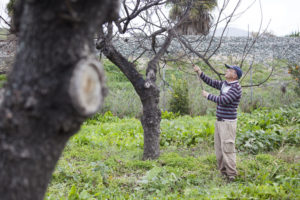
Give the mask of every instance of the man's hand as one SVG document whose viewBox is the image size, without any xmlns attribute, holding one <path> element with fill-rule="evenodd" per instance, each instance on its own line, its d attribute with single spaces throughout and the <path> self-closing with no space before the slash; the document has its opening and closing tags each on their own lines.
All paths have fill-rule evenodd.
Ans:
<svg viewBox="0 0 300 200">
<path fill-rule="evenodd" d="M 194 68 L 194 72 L 198 73 L 198 75 L 201 75 L 202 71 L 201 70 L 198 66 L 194 65 L 193 64 Z"/>
<path fill-rule="evenodd" d="M 202 90 L 202 95 L 206 98 L 208 98 L 209 93 L 204 90 Z"/>
</svg>

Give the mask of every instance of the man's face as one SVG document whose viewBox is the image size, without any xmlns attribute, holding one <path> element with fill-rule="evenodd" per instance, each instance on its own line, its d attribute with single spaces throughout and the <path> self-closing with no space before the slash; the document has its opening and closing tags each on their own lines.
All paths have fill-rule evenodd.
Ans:
<svg viewBox="0 0 300 200">
<path fill-rule="evenodd" d="M 237 75 L 235 70 L 230 68 L 227 68 L 226 72 L 225 73 L 225 78 L 228 79 L 232 79 L 237 80 Z"/>
</svg>

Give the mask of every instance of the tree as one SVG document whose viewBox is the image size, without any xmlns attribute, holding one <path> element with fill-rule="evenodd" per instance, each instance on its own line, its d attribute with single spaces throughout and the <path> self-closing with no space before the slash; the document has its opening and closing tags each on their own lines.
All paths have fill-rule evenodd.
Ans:
<svg viewBox="0 0 300 200">
<path fill-rule="evenodd" d="M 35 199 L 43 199 L 45 192 L 53 170 L 66 143 L 70 137 L 78 131 L 82 122 L 98 110 L 102 103 L 105 92 L 103 72 L 100 65 L 93 56 L 94 43 L 93 38 L 96 29 L 105 22 L 116 18 L 118 11 L 118 0 L 87 1 L 83 0 L 71 1 L 67 0 L 21 1 L 15 4 L 17 12 L 13 12 L 18 34 L 18 50 L 15 63 L 11 72 L 8 77 L 8 81 L 4 89 L 0 93 L 0 189 L 1 199 L 7 200 L 16 199 L 30 200 Z"/>
<path fill-rule="evenodd" d="M 177 31 L 178 34 L 183 35 L 198 35 L 196 34 L 206 35 L 208 34 L 211 26 L 212 18 L 210 12 L 214 9 L 217 4 L 216 0 L 205 0 L 207 1 L 199 0 L 192 1 L 182 0 L 171 0 L 170 3 L 171 6 L 170 15 L 169 15 L 171 20 L 176 21 L 181 20 L 184 15 L 182 14 L 185 12 L 184 8 L 186 8 L 190 3 L 191 5 L 191 9 L 188 16 L 178 27 L 176 31 Z"/>
<path fill-rule="evenodd" d="M 13 14 L 14 7 L 15 3 L 15 0 L 10 0 L 7 5 L 6 8 L 9 16 L 12 16 Z"/>
<path fill-rule="evenodd" d="M 214 23 L 211 23 L 212 17 L 208 14 L 216 5 L 216 1 L 212 0 L 157 0 L 153 1 L 147 0 L 123 0 L 121 5 L 121 17 L 113 23 L 107 23 L 100 28 L 96 47 L 125 74 L 128 79 L 132 84 L 142 103 L 143 109 L 143 114 L 141 121 L 144 131 L 144 150 L 143 159 L 156 159 L 159 155 L 159 143 L 161 112 L 158 106 L 159 100 L 159 88 L 156 84 L 157 74 L 161 65 L 165 64 L 169 61 L 181 61 L 189 64 L 193 64 L 193 60 L 202 60 L 217 76 L 221 81 L 223 73 L 218 71 L 210 62 L 211 58 L 215 55 L 222 43 L 224 34 L 228 26 L 232 20 L 241 14 L 235 14 L 242 0 L 239 0 L 230 14 L 224 16 L 224 12 L 228 6 L 229 0 L 224 0 L 220 7 L 218 14 Z M 254 45 L 261 34 L 259 34 L 254 38 L 250 38 L 245 46 L 240 65 L 242 67 L 245 60 Z M 117 40 L 122 40 L 131 44 L 132 48 L 129 53 L 122 55 L 113 44 Z M 172 41 L 176 41 L 180 44 L 180 48 L 183 52 L 179 55 L 170 55 L 174 52 L 168 49 Z M 147 60 L 145 76 L 136 68 L 136 63 L 141 59 L 145 59 L 145 57 L 150 58 Z M 215 35 L 218 26 L 222 21 L 226 24 L 220 37 L 216 38 Z M 196 38 L 190 39 L 184 34 L 194 34 L 199 34 Z M 213 31 L 211 37 L 206 37 L 209 29 Z M 214 40 L 218 41 L 217 46 L 212 45 Z M 170 16 L 168 16 L 168 10 L 166 6 L 170 8 Z M 203 44 L 208 38 L 208 45 Z M 267 80 L 270 76 L 268 78 L 257 85 L 261 84 Z M 203 46 L 204 49 L 196 48 Z M 244 13 L 247 9 L 240 13 Z"/>
<path fill-rule="evenodd" d="M 1 18 L 9 28 L 10 30 L 10 32 L 15 32 L 14 27 L 15 27 L 14 20 L 13 16 L 15 8 L 18 8 L 18 6 L 15 6 L 16 2 L 16 0 L 9 0 L 8 4 L 6 5 L 6 9 L 7 13 L 10 18 L 10 21 L 5 20 L 2 16 L 0 16 Z M 22 1 L 17 1 L 17 3 L 18 3 Z M 18 12 L 17 10 L 16 12 Z"/>
<path fill-rule="evenodd" d="M 165 13 L 167 2 L 174 6 L 175 1 L 155 0 L 156 1 L 143 0 L 131 1 L 123 0 L 121 12 L 122 17 L 112 23 L 108 23 L 101 27 L 97 43 L 97 48 L 124 73 L 133 86 L 139 96 L 143 106 L 143 114 L 141 121 L 144 132 L 144 150 L 143 159 L 154 159 L 158 158 L 160 153 L 159 142 L 160 130 L 161 112 L 158 106 L 159 100 L 159 87 L 156 85 L 157 73 L 160 61 L 164 60 L 169 46 L 178 33 L 177 30 L 185 29 L 190 26 L 192 29 L 196 29 L 198 33 L 207 34 L 207 29 L 198 28 L 201 23 L 209 24 L 209 19 L 205 13 L 205 19 L 199 22 L 195 26 L 195 23 L 189 24 L 192 15 L 192 11 L 196 11 L 192 0 L 186 0 L 181 4 L 176 6 L 181 11 L 170 15 L 174 16 L 172 21 Z M 113 43 L 114 40 L 122 40 L 122 33 L 134 37 L 139 48 L 132 48 L 137 50 L 141 49 L 140 55 L 132 59 L 127 55 L 122 55 L 116 48 Z M 151 57 L 147 64 L 145 77 L 136 69 L 135 62 L 145 55 Z M 201 13 L 205 9 L 202 1 L 196 1 Z M 195 19 L 199 20 L 199 16 Z"/>
</svg>

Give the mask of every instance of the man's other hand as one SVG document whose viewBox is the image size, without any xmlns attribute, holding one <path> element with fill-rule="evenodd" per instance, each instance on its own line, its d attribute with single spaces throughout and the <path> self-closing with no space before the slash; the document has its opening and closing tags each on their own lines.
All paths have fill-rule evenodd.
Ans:
<svg viewBox="0 0 300 200">
<path fill-rule="evenodd" d="M 200 76 L 202 72 L 201 70 L 198 66 L 194 65 L 193 64 L 194 68 L 194 72 L 198 73 Z"/>
<path fill-rule="evenodd" d="M 204 90 L 202 90 L 202 95 L 206 98 L 208 98 L 209 93 Z"/>
</svg>

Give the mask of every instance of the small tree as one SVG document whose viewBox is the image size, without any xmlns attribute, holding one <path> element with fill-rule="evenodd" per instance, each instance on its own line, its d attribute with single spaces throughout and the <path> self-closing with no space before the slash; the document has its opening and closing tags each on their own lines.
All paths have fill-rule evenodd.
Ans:
<svg viewBox="0 0 300 200">
<path fill-rule="evenodd" d="M 10 0 L 7 5 L 6 8 L 9 16 L 11 17 L 13 14 L 14 7 L 15 3 L 16 0 Z"/>
<path fill-rule="evenodd" d="M 173 90 L 171 93 L 170 107 L 170 111 L 176 113 L 180 113 L 181 115 L 190 114 L 189 102 L 188 85 L 186 80 L 178 79 L 175 78 L 175 76 L 172 76 L 172 83 L 171 85 Z"/>
<path fill-rule="evenodd" d="M 164 12 L 167 2 L 176 7 L 176 1 L 155 0 L 153 1 L 145 0 L 129 1 L 123 0 L 121 12 L 121 17 L 113 23 L 109 23 L 101 27 L 97 43 L 97 48 L 124 73 L 133 86 L 139 96 L 143 106 L 143 114 L 141 121 L 144 132 L 144 152 L 143 159 L 157 159 L 160 153 L 159 142 L 160 130 L 161 112 L 158 106 L 159 102 L 159 89 L 156 83 L 158 67 L 160 62 L 164 60 L 169 46 L 178 33 L 176 31 L 185 29 L 190 26 L 189 19 L 193 16 L 191 13 L 194 8 L 193 0 L 185 0 L 179 7 L 181 11 L 173 15 L 173 21 Z M 130 55 L 122 55 L 114 45 L 113 40 L 122 40 L 121 34 L 126 34 L 126 36 L 132 36 L 136 41 L 137 46 L 132 49 L 140 52 L 138 56 Z M 145 77 L 138 71 L 134 63 L 145 55 L 150 58 L 147 63 Z M 199 28 L 202 23 L 207 24 L 210 18 L 205 18 L 204 20 L 197 22 L 197 26 L 192 25 L 191 29 L 196 28 L 197 33 L 207 34 L 207 29 Z M 197 7 L 202 9 L 201 14 L 204 9 L 199 5 L 207 2 L 195 1 L 199 6 Z"/>
<path fill-rule="evenodd" d="M 209 32 L 211 25 L 212 21 L 212 17 L 210 13 L 216 6 L 217 4 L 216 0 L 205 0 L 207 1 L 199 0 L 190 1 L 186 0 L 170 0 L 170 3 L 171 7 L 169 15 L 171 20 L 177 22 L 175 21 L 180 21 L 184 15 L 185 9 L 189 4 L 191 5 L 191 9 L 188 15 L 183 21 L 176 29 L 177 33 L 181 35 L 207 35 Z"/>
</svg>

